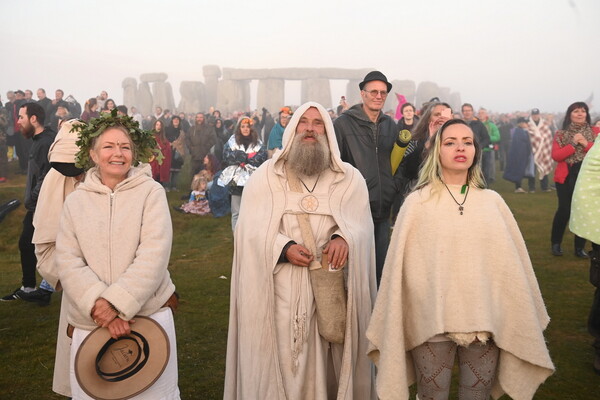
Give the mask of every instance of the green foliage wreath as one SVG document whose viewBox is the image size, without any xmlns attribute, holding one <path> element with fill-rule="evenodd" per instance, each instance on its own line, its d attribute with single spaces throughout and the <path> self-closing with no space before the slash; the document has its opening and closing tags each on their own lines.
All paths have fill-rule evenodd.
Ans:
<svg viewBox="0 0 600 400">
<path fill-rule="evenodd" d="M 100 135 L 109 128 L 117 126 L 123 126 L 129 133 L 129 135 L 135 146 L 134 158 L 132 163 L 135 167 L 140 163 L 146 163 L 155 159 L 161 164 L 164 157 L 152 132 L 140 129 L 139 123 L 129 116 L 123 115 L 117 115 L 117 110 L 114 109 L 110 112 L 102 113 L 100 117 L 91 119 L 88 124 L 83 123 L 74 125 L 71 131 L 78 132 L 79 138 L 76 144 L 80 149 L 75 158 L 75 165 L 80 168 L 87 170 L 94 165 L 90 157 L 89 153 L 94 139 Z"/>
</svg>

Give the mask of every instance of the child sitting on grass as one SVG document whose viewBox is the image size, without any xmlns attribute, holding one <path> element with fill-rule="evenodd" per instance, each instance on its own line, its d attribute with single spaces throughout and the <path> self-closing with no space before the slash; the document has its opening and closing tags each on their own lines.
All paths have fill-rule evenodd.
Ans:
<svg viewBox="0 0 600 400">
<path fill-rule="evenodd" d="M 189 213 L 199 215 L 206 215 L 211 212 L 208 200 L 206 196 L 207 186 L 209 181 L 208 176 L 210 172 L 203 170 L 194 176 L 191 185 L 192 190 L 188 202 L 183 204 L 180 208 L 175 208 L 175 210 L 185 213 Z"/>
</svg>

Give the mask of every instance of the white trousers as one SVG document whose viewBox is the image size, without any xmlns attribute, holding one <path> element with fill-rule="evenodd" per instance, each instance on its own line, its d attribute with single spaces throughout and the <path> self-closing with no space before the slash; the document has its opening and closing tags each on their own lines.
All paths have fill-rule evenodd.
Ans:
<svg viewBox="0 0 600 400">
<path fill-rule="evenodd" d="M 149 316 L 162 326 L 168 336 L 170 344 L 170 357 L 167 366 L 158 380 L 144 392 L 131 398 L 137 400 L 180 400 L 180 394 L 178 384 L 178 377 L 177 356 L 176 339 L 173 315 L 169 308 L 162 308 L 161 310 Z M 74 366 L 75 357 L 78 349 L 83 341 L 92 331 L 75 328 L 73 333 L 70 366 L 70 379 L 72 395 L 72 400 L 95 400 L 85 393 L 78 383 L 75 375 Z"/>
</svg>

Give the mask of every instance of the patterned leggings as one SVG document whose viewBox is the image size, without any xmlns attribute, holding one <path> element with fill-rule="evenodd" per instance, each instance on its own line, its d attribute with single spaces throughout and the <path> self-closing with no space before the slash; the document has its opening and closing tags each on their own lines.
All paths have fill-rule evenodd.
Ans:
<svg viewBox="0 0 600 400">
<path fill-rule="evenodd" d="M 411 351 L 416 374 L 418 395 L 419 400 L 446 400 L 449 396 L 451 376 L 455 357 L 458 351 L 459 371 L 459 400 L 488 400 L 496 374 L 499 352 L 498 348 L 491 339 L 486 344 L 474 343 L 467 347 L 458 346 L 453 341 L 435 342 L 426 342 Z"/>
</svg>

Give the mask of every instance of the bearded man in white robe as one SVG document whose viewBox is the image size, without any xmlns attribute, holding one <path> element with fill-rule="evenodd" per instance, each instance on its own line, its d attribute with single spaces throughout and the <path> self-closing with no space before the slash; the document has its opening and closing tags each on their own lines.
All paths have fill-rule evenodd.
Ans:
<svg viewBox="0 0 600 400">
<path fill-rule="evenodd" d="M 372 366 L 366 356 L 367 344 L 365 334 L 376 292 L 373 229 L 366 184 L 358 170 L 341 160 L 330 115 L 320 104 L 310 102 L 301 106 L 294 114 L 283 135 L 283 149 L 253 173 L 244 191 L 238 223 L 234 235 L 235 245 L 232 275 L 230 313 L 224 399 L 374 399 Z M 325 309 L 317 304 L 313 290 L 316 278 L 308 269 L 319 268 L 326 256 L 322 271 L 342 272 L 346 299 L 345 303 L 345 326 L 341 328 L 342 343 L 332 343 L 323 337 L 325 327 L 317 322 L 317 309 Z M 311 247 L 307 242 L 307 232 L 315 240 Z M 301 224 L 299 215 L 307 216 L 308 223 Z"/>
</svg>

